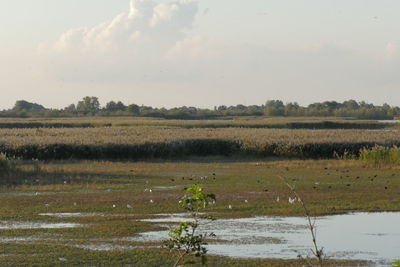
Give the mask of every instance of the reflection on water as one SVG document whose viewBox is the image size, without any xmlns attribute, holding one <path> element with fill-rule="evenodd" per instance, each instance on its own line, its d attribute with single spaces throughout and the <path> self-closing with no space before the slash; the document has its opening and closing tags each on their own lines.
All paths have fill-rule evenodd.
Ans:
<svg viewBox="0 0 400 267">
<path fill-rule="evenodd" d="M 214 232 L 217 236 L 217 243 L 213 243 L 208 246 L 210 253 L 231 257 L 246 258 L 295 258 L 300 254 L 304 256 L 310 255 L 310 249 L 312 245 L 309 231 L 306 226 L 306 220 L 302 217 L 256 217 L 252 218 L 232 219 L 219 220 L 205 225 L 199 231 Z M 320 246 L 324 247 L 325 254 L 329 257 L 339 259 L 349 259 L 372 260 L 378 262 L 388 262 L 400 258 L 400 213 L 355 213 L 351 214 L 320 217 L 316 219 L 317 232 L 317 239 Z M 145 232 L 138 236 L 136 240 L 159 241 L 167 238 L 168 231 Z M 184 221 L 188 218 L 181 214 L 165 215 L 159 218 L 146 220 L 159 223 Z"/>
</svg>

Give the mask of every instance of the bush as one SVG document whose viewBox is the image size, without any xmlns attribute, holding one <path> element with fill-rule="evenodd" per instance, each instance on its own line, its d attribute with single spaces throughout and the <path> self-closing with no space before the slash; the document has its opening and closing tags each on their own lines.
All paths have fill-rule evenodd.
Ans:
<svg viewBox="0 0 400 267">
<path fill-rule="evenodd" d="M 365 148 L 360 151 L 360 160 L 361 160 L 367 163 L 372 163 L 376 165 L 385 164 L 400 164 L 400 149 L 396 146 L 392 147 L 374 146 L 373 148 L 369 149 Z"/>
<path fill-rule="evenodd" d="M 7 178 L 16 171 L 16 167 L 15 163 L 9 160 L 5 154 L 1 153 L 0 154 L 0 177 L 3 178 Z"/>
</svg>

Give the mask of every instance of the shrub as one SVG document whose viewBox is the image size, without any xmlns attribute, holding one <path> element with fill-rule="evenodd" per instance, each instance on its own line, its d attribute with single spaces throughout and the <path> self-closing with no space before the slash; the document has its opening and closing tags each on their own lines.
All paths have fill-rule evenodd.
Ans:
<svg viewBox="0 0 400 267">
<path fill-rule="evenodd" d="M 199 218 L 199 212 L 207 207 L 210 200 L 216 201 L 216 198 L 214 194 L 207 194 L 203 192 L 203 188 L 199 186 L 194 186 L 186 189 L 186 193 L 190 196 L 185 196 L 180 202 L 183 207 L 190 213 L 194 220 L 192 221 L 181 222 L 177 227 L 171 229 L 169 235 L 169 240 L 164 241 L 164 245 L 171 250 L 175 250 L 178 254 L 178 258 L 174 266 L 177 266 L 182 262 L 185 264 L 190 264 L 195 263 L 191 260 L 184 260 L 188 256 L 193 256 L 201 259 L 201 264 L 205 265 L 207 261 L 206 254 L 207 252 L 205 239 L 210 236 L 214 236 L 214 234 L 196 234 L 200 223 Z"/>
<path fill-rule="evenodd" d="M 8 159 L 6 155 L 1 153 L 0 156 L 0 175 L 2 176 L 6 175 L 6 176 L 10 174 L 14 171 L 15 171 L 15 164 Z"/>
<path fill-rule="evenodd" d="M 395 146 L 390 148 L 389 147 L 377 146 L 372 147 L 374 148 L 369 149 L 365 148 L 360 151 L 360 160 L 361 160 L 367 163 L 371 163 L 376 165 L 387 164 L 400 164 L 400 148 L 399 148 Z"/>
</svg>

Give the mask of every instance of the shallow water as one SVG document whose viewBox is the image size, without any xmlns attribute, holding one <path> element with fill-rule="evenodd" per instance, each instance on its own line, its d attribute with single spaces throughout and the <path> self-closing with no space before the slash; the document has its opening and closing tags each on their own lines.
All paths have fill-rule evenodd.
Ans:
<svg viewBox="0 0 400 267">
<path fill-rule="evenodd" d="M 400 120 L 378 120 L 378 122 L 383 123 L 400 123 Z"/>
<path fill-rule="evenodd" d="M 13 229 L 54 229 L 71 228 L 82 227 L 83 225 L 76 223 L 55 223 L 35 222 L 18 222 L 4 221 L 0 221 L 0 229 L 6 229 L 4 230 Z"/>
<path fill-rule="evenodd" d="M 83 213 L 77 212 L 79 213 L 41 213 L 38 215 L 42 216 L 46 216 L 60 218 L 78 217 L 87 217 L 100 216 L 104 216 L 104 214 L 100 213 Z"/>
<path fill-rule="evenodd" d="M 111 244 L 89 244 L 84 245 L 74 245 L 74 247 L 75 247 L 87 250 L 96 251 L 111 251 L 115 250 L 124 251 L 129 250 L 134 248 L 138 248 L 139 247 L 130 246 L 126 246 Z"/>
<path fill-rule="evenodd" d="M 151 188 L 155 190 L 161 190 L 159 191 L 166 190 L 172 190 L 177 189 L 184 186 L 177 185 L 175 186 L 155 186 Z"/>
<path fill-rule="evenodd" d="M 310 255 L 310 250 L 312 246 L 311 237 L 304 217 L 255 217 L 251 218 L 231 219 L 218 220 L 207 224 L 200 229 L 201 232 L 214 232 L 219 242 L 208 245 L 209 253 L 237 258 L 281 258 L 285 259 L 296 258 L 299 254 L 303 256 Z M 328 257 L 339 259 L 347 259 L 370 260 L 381 263 L 388 262 L 400 258 L 400 213 L 355 213 L 351 214 L 320 217 L 316 219 L 317 234 L 317 241 Z M 168 231 L 141 233 L 136 240 L 149 241 L 159 241 L 167 238 Z M 181 214 L 175 214 L 171 216 L 163 216 L 157 219 L 150 219 L 145 221 L 164 223 L 184 221 L 188 218 Z"/>
</svg>

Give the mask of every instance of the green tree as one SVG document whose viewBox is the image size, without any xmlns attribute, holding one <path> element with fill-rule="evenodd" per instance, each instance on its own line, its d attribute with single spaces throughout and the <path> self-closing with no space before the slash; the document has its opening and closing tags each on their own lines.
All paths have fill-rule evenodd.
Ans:
<svg viewBox="0 0 400 267">
<path fill-rule="evenodd" d="M 41 105 L 34 103 L 29 102 L 24 100 L 19 100 L 18 102 L 17 100 L 13 108 L 13 111 L 20 111 L 33 112 L 37 112 L 44 111 L 47 109 Z"/>
<path fill-rule="evenodd" d="M 285 107 L 282 101 L 280 100 L 269 100 L 266 102 L 265 109 L 265 115 L 270 116 L 283 116 L 285 111 L 284 112 L 284 107 Z"/>
<path fill-rule="evenodd" d="M 91 97 L 87 96 L 82 99 L 82 100 L 78 102 L 77 107 L 77 111 L 85 115 L 94 115 L 98 112 L 100 108 L 100 104 L 97 97 Z"/>
<path fill-rule="evenodd" d="M 117 102 L 117 103 L 113 101 L 111 101 L 106 104 L 105 110 L 110 112 L 121 111 L 125 111 L 127 107 L 120 101 Z"/>
<path fill-rule="evenodd" d="M 139 106 L 135 104 L 132 104 L 128 106 L 127 109 L 128 112 L 133 115 L 139 115 L 140 113 L 140 108 Z"/>
</svg>

